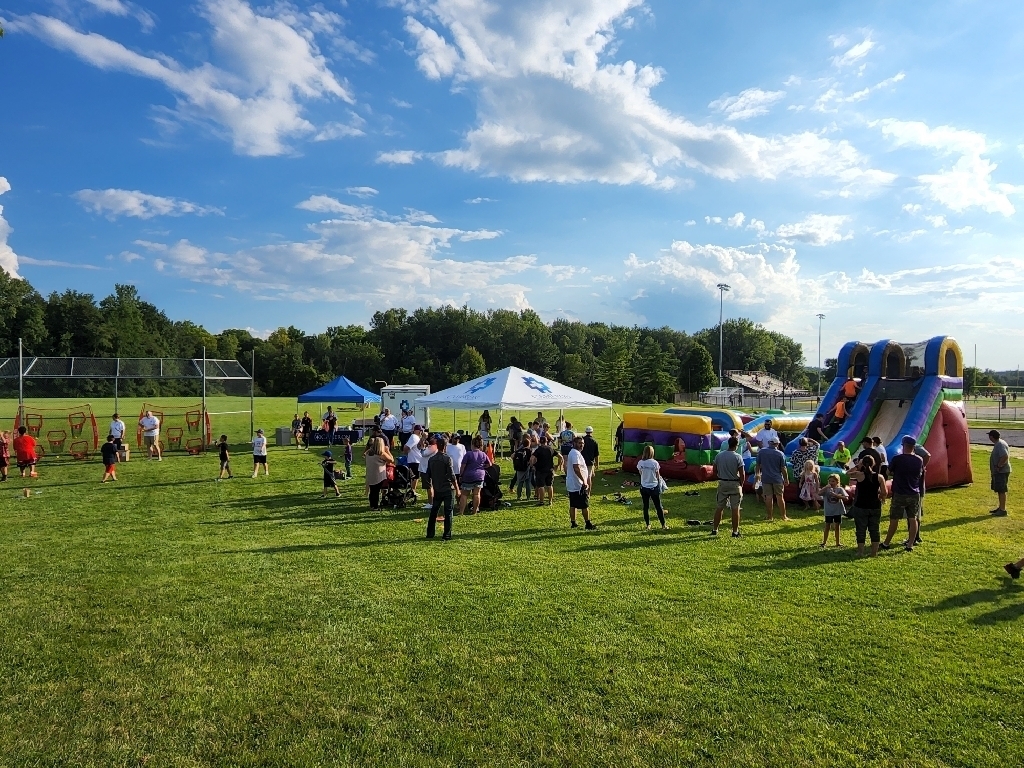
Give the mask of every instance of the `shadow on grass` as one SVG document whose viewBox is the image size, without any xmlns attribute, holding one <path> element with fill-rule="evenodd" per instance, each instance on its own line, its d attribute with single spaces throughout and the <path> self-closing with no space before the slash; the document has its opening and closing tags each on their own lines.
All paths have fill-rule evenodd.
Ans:
<svg viewBox="0 0 1024 768">
<path fill-rule="evenodd" d="M 738 558 L 772 558 L 766 562 L 754 564 L 734 564 L 729 566 L 730 570 L 740 572 L 751 572 L 777 570 L 788 570 L 806 568 L 832 564 L 839 562 L 853 561 L 857 547 L 845 546 L 840 553 L 836 553 L 834 548 L 823 549 L 819 547 L 809 550 L 795 552 L 791 549 L 768 552 L 757 552 L 738 554 Z"/>
<path fill-rule="evenodd" d="M 690 526 L 671 527 L 666 531 L 654 529 L 649 532 L 638 532 L 636 536 L 627 540 L 617 539 L 613 541 L 599 541 L 575 548 L 572 552 L 615 551 L 638 549 L 644 549 L 666 545 L 677 545 L 687 543 L 692 543 L 712 539 L 708 534 L 709 529 L 705 527 Z"/>
<path fill-rule="evenodd" d="M 1018 619 L 1024 614 L 1024 588 L 1012 581 L 1007 580 L 998 587 L 983 588 L 962 594 L 948 597 L 931 606 L 922 606 L 916 610 L 921 613 L 928 613 L 948 611 L 967 608 L 985 603 L 1005 604 L 971 619 L 972 623 L 978 625 L 990 625 Z"/>
<path fill-rule="evenodd" d="M 942 529 L 980 522 L 990 518 L 991 516 L 987 514 L 983 516 L 964 516 L 937 521 L 933 523 L 927 522 L 928 518 L 925 517 L 921 528 L 923 533 L 934 532 Z"/>
</svg>

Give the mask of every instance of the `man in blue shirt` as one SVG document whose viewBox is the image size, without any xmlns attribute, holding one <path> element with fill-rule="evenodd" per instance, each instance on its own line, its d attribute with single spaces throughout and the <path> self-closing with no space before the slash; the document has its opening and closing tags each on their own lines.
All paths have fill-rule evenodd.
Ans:
<svg viewBox="0 0 1024 768">
<path fill-rule="evenodd" d="M 773 437 L 768 442 L 767 446 L 758 451 L 756 463 L 762 486 L 767 511 L 766 520 L 773 521 L 774 504 L 777 500 L 783 522 L 788 520 L 784 497 L 785 486 L 789 480 L 788 469 L 785 456 L 778 448 L 779 442 L 778 438 Z"/>
</svg>

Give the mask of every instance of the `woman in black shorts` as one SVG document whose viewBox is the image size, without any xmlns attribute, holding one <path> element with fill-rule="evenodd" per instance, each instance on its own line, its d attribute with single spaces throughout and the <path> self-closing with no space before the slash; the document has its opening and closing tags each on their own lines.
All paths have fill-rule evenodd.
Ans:
<svg viewBox="0 0 1024 768">
<path fill-rule="evenodd" d="M 864 557 L 866 535 L 870 533 L 871 545 L 871 557 L 876 556 L 880 545 L 880 524 L 882 504 L 888 494 L 884 479 L 876 472 L 874 459 L 871 455 L 862 457 L 857 468 L 849 473 L 850 478 L 857 482 L 854 503 L 852 510 L 856 526 L 856 535 L 858 547 L 857 557 Z"/>
</svg>

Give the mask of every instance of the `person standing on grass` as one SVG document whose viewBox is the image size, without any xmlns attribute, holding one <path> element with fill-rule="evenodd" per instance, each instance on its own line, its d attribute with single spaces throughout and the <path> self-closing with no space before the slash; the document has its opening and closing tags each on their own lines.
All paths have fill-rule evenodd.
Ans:
<svg viewBox="0 0 1024 768">
<path fill-rule="evenodd" d="M 302 421 L 297 413 L 295 412 L 291 425 L 292 436 L 295 441 L 296 448 L 298 449 L 301 447 Z"/>
<path fill-rule="evenodd" d="M 422 455 L 421 446 L 423 438 L 423 431 L 421 426 L 414 424 L 407 440 L 402 449 L 406 458 L 406 466 L 409 468 L 411 475 L 410 487 L 414 495 L 418 498 L 416 493 L 418 488 L 420 469 L 420 465 L 423 460 Z"/>
<path fill-rule="evenodd" d="M 558 431 L 559 448 L 559 452 L 562 458 L 565 468 L 566 476 L 568 476 L 569 470 L 567 464 L 564 463 L 569 453 L 573 448 L 576 436 L 571 423 L 566 421 L 563 428 Z"/>
<path fill-rule="evenodd" d="M 595 530 L 596 526 L 591 521 L 589 515 L 589 475 L 582 451 L 584 442 L 582 437 L 578 436 L 573 440 L 573 445 L 566 459 L 566 488 L 569 498 L 569 509 L 571 528 L 577 528 L 576 515 L 578 509 L 581 513 L 585 523 L 585 530 Z M 567 429 L 572 427 L 567 422 Z"/>
<path fill-rule="evenodd" d="M 324 498 L 327 494 L 328 490 L 333 489 L 336 497 L 340 497 L 340 489 L 338 488 L 335 476 L 335 467 L 336 463 L 333 457 L 332 452 L 328 450 L 321 454 L 323 458 L 321 465 L 323 472 L 323 488 L 321 498 Z"/>
<path fill-rule="evenodd" d="M 386 439 L 389 451 L 393 443 L 395 435 L 400 425 L 400 421 L 392 414 L 388 408 L 385 408 L 380 420 L 380 427 Z"/>
<path fill-rule="evenodd" d="M 599 467 L 599 455 L 600 451 L 598 442 L 593 437 L 594 430 L 592 426 L 587 426 L 584 433 L 582 454 L 585 461 L 589 475 L 589 491 L 593 493 L 593 485 L 594 477 Z"/>
<path fill-rule="evenodd" d="M 150 411 L 146 411 L 143 417 L 139 418 L 139 425 L 143 431 L 143 436 L 144 446 L 150 459 L 154 458 L 154 453 L 157 460 L 162 462 L 162 458 L 159 440 L 160 428 L 160 420 Z"/>
<path fill-rule="evenodd" d="M 1004 516 L 1008 514 L 1006 507 L 1009 477 L 1012 471 L 1008 444 L 1002 439 L 998 430 L 992 429 L 988 434 L 993 447 L 990 457 L 991 489 L 997 494 L 998 504 L 997 508 L 989 513 L 995 516 Z"/>
<path fill-rule="evenodd" d="M 803 509 L 807 511 L 808 505 L 812 505 L 814 511 L 818 511 L 818 500 L 821 492 L 819 469 L 813 460 L 806 460 L 803 464 L 802 472 L 799 477 L 799 487 L 800 485 L 799 497 L 803 503 Z M 794 468 L 798 465 L 794 460 Z"/>
<path fill-rule="evenodd" d="M 462 463 L 459 483 L 461 490 L 459 505 L 459 515 L 463 515 L 471 493 L 472 499 L 472 514 L 477 514 L 480 508 L 481 492 L 483 487 L 487 469 L 492 463 L 484 451 L 484 439 L 479 435 L 472 438 L 471 449 L 465 453 Z"/>
<path fill-rule="evenodd" d="M 352 479 L 352 472 L 353 450 L 350 438 L 346 436 L 342 438 L 343 456 L 345 467 L 345 480 Z"/>
<path fill-rule="evenodd" d="M 834 473 L 829 476 L 826 486 L 821 490 L 819 498 L 823 501 L 824 515 L 824 527 L 822 548 L 826 547 L 830 530 L 834 528 L 835 534 L 835 547 L 841 547 L 840 539 L 841 523 L 843 517 L 846 513 L 845 501 L 849 500 L 849 495 L 840 484 L 839 474 Z"/>
<path fill-rule="evenodd" d="M 816 465 L 820 444 L 815 440 L 808 437 L 800 437 L 798 441 L 798 447 L 794 452 L 791 458 L 792 465 L 795 471 L 797 468 L 803 469 L 807 460 Z"/>
<path fill-rule="evenodd" d="M 28 434 L 25 426 L 18 427 L 18 437 L 14 438 L 12 445 L 15 451 L 17 465 L 20 473 L 20 477 L 24 478 L 27 469 L 31 478 L 37 478 L 38 475 L 35 468 L 36 464 L 36 441 L 34 437 Z"/>
<path fill-rule="evenodd" d="M 118 413 L 113 413 L 108 432 L 113 435 L 115 445 L 118 451 L 121 450 L 126 431 L 126 425 L 120 418 Z"/>
<path fill-rule="evenodd" d="M 881 461 L 879 472 L 882 476 L 882 477 L 887 479 L 889 475 L 889 465 L 887 452 L 885 448 L 882 444 L 881 440 L 878 436 L 874 436 L 871 440 L 872 448 L 879 456 Z"/>
<path fill-rule="evenodd" d="M 871 544 L 871 556 L 876 557 L 880 543 L 880 524 L 882 503 L 886 498 L 887 493 L 885 483 L 875 469 L 875 460 L 873 456 L 868 455 L 860 459 L 856 468 L 849 473 L 850 478 L 856 482 L 854 503 L 852 511 L 856 526 L 856 536 L 858 548 L 857 557 L 863 557 L 866 539 L 870 534 Z"/>
<path fill-rule="evenodd" d="M 667 525 L 661 499 L 661 485 L 660 464 L 654 457 L 654 447 L 650 445 L 645 445 L 641 459 L 637 464 L 637 469 L 640 474 L 640 494 L 642 501 L 645 530 L 650 531 L 649 505 L 653 502 L 662 530 L 667 530 Z"/>
<path fill-rule="evenodd" d="M 714 460 L 714 472 L 718 479 L 718 487 L 711 536 L 717 536 L 723 513 L 727 506 L 731 509 L 732 527 L 732 538 L 740 537 L 739 529 L 741 506 L 743 494 L 742 487 L 745 476 L 743 459 L 739 453 L 739 437 L 733 434 L 727 442 L 728 449 L 719 451 Z"/>
<path fill-rule="evenodd" d="M 891 541 L 897 530 L 901 519 L 906 518 L 908 527 L 908 538 L 904 545 L 907 552 L 912 552 L 917 535 L 918 519 L 921 497 L 921 489 L 920 485 L 924 470 L 923 460 L 913 452 L 917 442 L 911 435 L 905 435 L 901 441 L 902 452 L 893 458 L 890 464 L 892 475 L 892 497 L 890 505 L 890 522 L 885 540 L 881 545 L 882 550 L 890 550 Z"/>
<path fill-rule="evenodd" d="M 872 458 L 875 471 L 880 471 L 881 461 L 881 455 L 873 449 L 873 444 L 870 437 L 865 437 L 860 441 L 861 450 L 857 457 L 857 462 L 861 462 L 867 455 Z"/>
<path fill-rule="evenodd" d="M 399 424 L 399 441 L 400 447 L 404 448 L 412 434 L 416 423 L 415 415 L 413 409 L 403 410 Z"/>
<path fill-rule="evenodd" d="M 914 448 L 914 453 L 922 459 L 924 467 L 921 477 L 920 484 L 920 500 L 918 518 L 917 534 L 914 543 L 915 546 L 922 543 L 921 530 L 923 524 L 924 508 L 924 500 L 926 493 L 926 481 L 927 469 L 932 455 L 921 445 L 917 443 Z"/>
<path fill-rule="evenodd" d="M 101 456 L 104 467 L 104 474 L 101 483 L 105 483 L 108 479 L 113 481 L 117 481 L 116 472 L 116 468 L 118 452 L 118 448 L 115 442 L 114 434 L 108 434 L 107 440 L 101 447 Z"/>
<path fill-rule="evenodd" d="M 1013 563 L 1008 563 L 1004 566 L 1004 570 L 1010 575 L 1012 579 L 1018 579 L 1024 567 L 1024 558 L 1021 559 Z"/>
<path fill-rule="evenodd" d="M 233 478 L 230 465 L 230 455 L 228 445 L 228 440 L 227 435 L 221 435 L 218 444 L 219 453 L 220 469 L 218 480 L 222 480 L 226 477 L 229 479 Z"/>
<path fill-rule="evenodd" d="M 323 421 L 327 428 L 327 437 L 329 445 L 333 445 L 334 437 L 338 421 L 337 416 L 333 409 L 333 407 L 329 405 L 326 412 L 323 416 Z"/>
<path fill-rule="evenodd" d="M 770 439 L 765 447 L 758 451 L 756 463 L 759 470 L 766 507 L 766 520 L 772 521 L 774 513 L 774 503 L 778 503 L 782 521 L 789 521 L 784 497 L 785 487 L 789 479 L 788 469 L 785 456 L 778 448 L 779 442 L 777 437 Z"/>
<path fill-rule="evenodd" d="M 773 441 L 779 446 L 780 440 L 778 433 L 774 428 L 772 419 L 767 419 L 764 423 L 763 428 L 753 437 L 753 441 L 759 450 L 768 448 Z"/>
<path fill-rule="evenodd" d="M 433 493 L 428 468 L 429 461 L 438 451 L 436 437 L 424 436 L 423 441 L 425 444 L 421 450 L 421 460 L 419 464 L 420 477 L 422 486 L 427 495 L 427 506 L 432 505 L 433 499 Z"/>
<path fill-rule="evenodd" d="M 437 513 L 444 507 L 444 518 L 442 540 L 447 541 L 451 539 L 455 499 L 462 495 L 454 469 L 453 460 L 447 451 L 448 443 L 443 435 L 436 440 L 436 451 L 427 462 L 426 468 L 433 495 L 427 524 L 426 539 L 433 539 L 435 535 Z"/>
<path fill-rule="evenodd" d="M 534 486 L 537 494 L 537 506 L 544 506 L 546 496 L 548 506 L 553 503 L 553 481 L 555 461 L 555 455 L 548 443 L 548 437 L 543 434 L 539 438 L 539 444 L 534 450 L 531 460 L 531 464 L 534 470 L 535 482 Z"/>
<path fill-rule="evenodd" d="M 269 476 L 269 472 L 267 450 L 267 440 L 262 429 L 257 429 L 256 434 L 252 442 L 253 448 L 253 468 L 252 478 L 257 478 L 260 466 L 262 466 L 264 471 L 264 477 Z"/>
<path fill-rule="evenodd" d="M 529 437 L 524 436 L 521 442 L 516 448 L 512 455 L 513 470 L 515 470 L 514 487 L 518 500 L 522 500 L 524 488 L 528 501 L 533 493 L 533 485 L 531 479 L 530 459 L 532 455 L 531 444 Z"/>
<path fill-rule="evenodd" d="M 462 493 L 461 482 L 461 471 L 462 463 L 466 453 L 466 448 L 461 443 L 456 435 L 450 435 L 446 440 L 446 446 L 444 450 L 451 459 L 453 469 L 459 489 L 456 495 L 460 497 Z M 461 500 L 457 497 L 457 501 Z"/>
<path fill-rule="evenodd" d="M 364 453 L 364 458 L 366 466 L 365 479 L 366 488 L 369 498 L 370 510 L 376 510 L 380 509 L 380 499 L 381 493 L 387 480 L 387 467 L 395 465 L 395 461 L 383 437 L 372 437 Z"/>
<path fill-rule="evenodd" d="M 0 482 L 6 482 L 8 479 L 8 470 L 10 462 L 10 434 L 6 431 L 0 431 Z"/>
<path fill-rule="evenodd" d="M 621 418 L 617 427 L 616 427 L 614 440 L 615 462 L 618 463 L 622 461 L 622 456 L 624 445 L 624 423 Z"/>
<path fill-rule="evenodd" d="M 304 450 L 308 450 L 313 429 L 313 423 L 308 411 L 305 411 L 301 420 L 302 445 Z"/>
</svg>

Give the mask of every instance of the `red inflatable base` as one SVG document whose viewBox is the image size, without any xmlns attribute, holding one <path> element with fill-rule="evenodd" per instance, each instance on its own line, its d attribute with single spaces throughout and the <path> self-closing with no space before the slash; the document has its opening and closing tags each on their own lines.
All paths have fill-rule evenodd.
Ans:
<svg viewBox="0 0 1024 768">
<path fill-rule="evenodd" d="M 694 482 L 707 482 L 713 478 L 713 467 L 709 465 L 690 465 L 683 458 L 664 461 L 659 461 L 661 475 L 666 479 Z M 623 457 L 622 468 L 624 472 L 638 473 L 637 467 L 638 459 L 634 457 Z"/>
<path fill-rule="evenodd" d="M 971 462 L 969 429 L 966 419 L 960 409 L 948 402 L 943 402 L 935 417 L 924 446 L 931 455 L 926 471 L 926 488 L 936 488 L 960 485 L 974 482 Z"/>
</svg>

